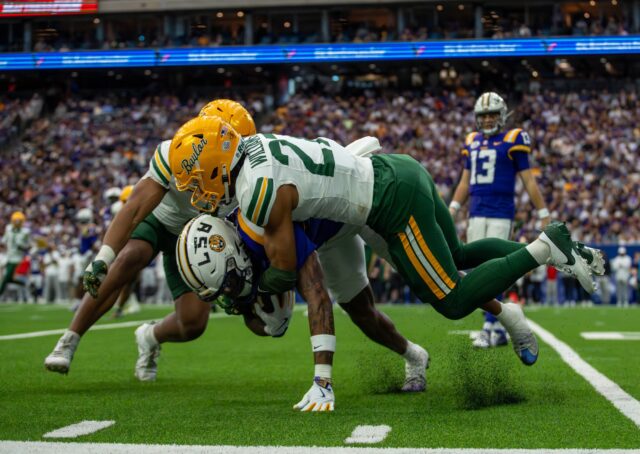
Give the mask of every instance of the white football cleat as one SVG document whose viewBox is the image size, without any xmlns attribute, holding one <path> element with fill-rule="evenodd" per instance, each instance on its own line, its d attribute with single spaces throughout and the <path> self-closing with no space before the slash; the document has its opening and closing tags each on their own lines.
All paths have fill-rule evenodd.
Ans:
<svg viewBox="0 0 640 454">
<path fill-rule="evenodd" d="M 568 230 L 564 223 L 558 222 L 551 222 L 543 231 L 538 238 L 550 248 L 550 257 L 547 262 L 562 272 L 575 277 L 586 291 L 591 295 L 595 290 L 595 284 L 591 277 L 591 270 L 586 260 L 581 255 L 576 244 L 572 241 Z"/>
<path fill-rule="evenodd" d="M 61 337 L 57 343 L 53 351 L 45 359 L 44 365 L 47 370 L 64 374 L 67 374 L 70 368 L 70 364 L 73 358 L 76 349 L 80 339 L 80 337 L 77 333 L 67 330 Z"/>
<path fill-rule="evenodd" d="M 304 412 L 330 412 L 334 410 L 335 398 L 331 382 L 330 381 L 316 376 L 312 385 L 308 392 L 303 396 L 302 400 L 293 406 L 293 410 L 298 410 Z"/>
<path fill-rule="evenodd" d="M 412 361 L 406 360 L 405 365 L 405 380 L 401 390 L 403 392 L 422 392 L 426 390 L 426 369 L 428 369 L 430 361 L 430 357 L 427 351 L 418 345 L 414 344 L 413 348 L 415 349 L 416 356 Z"/>
<path fill-rule="evenodd" d="M 480 348 L 485 349 L 491 347 L 490 339 L 491 335 L 490 331 L 483 329 L 476 334 L 473 338 L 472 345 L 475 348 Z"/>
<path fill-rule="evenodd" d="M 142 381 L 155 381 L 157 373 L 157 360 L 160 354 L 160 344 L 152 342 L 153 337 L 149 330 L 152 330 L 154 323 L 145 323 L 136 329 L 135 334 L 136 344 L 137 342 L 139 356 L 135 368 L 135 377 Z"/>
<path fill-rule="evenodd" d="M 605 274 L 605 263 L 603 255 L 601 250 L 589 247 L 579 242 L 574 242 L 575 245 L 580 254 L 586 261 L 593 274 L 601 276 Z"/>
</svg>

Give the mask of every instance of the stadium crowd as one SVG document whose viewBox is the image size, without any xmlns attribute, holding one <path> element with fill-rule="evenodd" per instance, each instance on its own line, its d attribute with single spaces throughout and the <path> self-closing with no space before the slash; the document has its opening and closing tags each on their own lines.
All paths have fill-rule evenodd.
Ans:
<svg viewBox="0 0 640 454">
<path fill-rule="evenodd" d="M 65 256 L 94 253 L 83 246 L 82 237 L 100 238 L 110 219 L 110 202 L 103 197 L 106 189 L 135 183 L 145 172 L 155 147 L 183 122 L 198 112 L 207 99 L 182 100 L 169 95 L 140 98 L 112 95 L 91 100 L 70 98 L 60 103 L 51 114 L 40 113 L 41 103 L 38 97 L 27 101 L 4 101 L 0 119 L 12 117 L 14 109 L 39 112 L 22 132 L 21 140 L 4 146 L 0 161 L 0 230 L 4 230 L 13 209 L 24 210 L 34 240 L 33 269 L 41 270 L 47 254 Z M 636 91 L 586 92 L 526 94 L 518 105 L 514 104 L 510 125 L 522 127 L 532 136 L 534 147 L 532 159 L 543 193 L 553 217 L 569 221 L 577 239 L 590 243 L 640 243 L 640 166 L 637 156 L 640 139 L 640 103 Z M 411 154 L 431 172 L 443 197 L 449 199 L 462 170 L 461 148 L 465 135 L 474 129 L 473 105 L 475 95 L 459 91 L 434 94 L 415 92 L 373 94 L 350 97 L 298 94 L 280 107 L 270 110 L 266 101 L 258 95 L 247 97 L 243 101 L 257 117 L 260 131 L 307 137 L 326 136 L 345 144 L 365 135 L 377 136 L 386 152 Z M 388 267 L 378 262 L 370 268 L 380 300 L 405 301 L 403 286 Z M 526 195 L 519 195 L 515 238 L 529 239 L 536 235 L 536 217 Z M 543 270 L 523 283 L 523 290 L 556 279 Z M 464 237 L 466 213 L 460 211 L 457 220 L 460 235 Z M 635 282 L 636 271 L 630 269 L 626 284 Z M 82 209 L 91 215 L 80 220 L 79 215 Z M 539 292 L 531 290 L 531 300 L 538 298 Z M 565 302 L 579 298 L 564 297 Z"/>
<path fill-rule="evenodd" d="M 143 32 L 136 24 L 105 26 L 106 31 L 118 28 L 118 32 L 108 31 L 103 36 L 94 30 L 83 28 L 79 31 L 61 21 L 55 26 L 49 24 L 41 25 L 42 29 L 36 28 L 31 47 L 34 52 L 64 51 L 96 49 L 119 49 L 173 47 L 213 47 L 230 45 L 303 44 L 328 42 L 337 43 L 356 43 L 402 41 L 422 41 L 440 39 L 468 39 L 477 37 L 472 14 L 462 17 L 456 13 L 444 16 L 438 21 L 433 19 L 425 20 L 408 19 L 400 31 L 397 25 L 391 22 L 381 25 L 376 21 L 348 20 L 349 15 L 331 23 L 328 38 L 322 36 L 319 18 L 315 25 L 294 29 L 289 18 L 286 26 L 274 25 L 271 20 L 257 24 L 252 34 L 247 35 L 244 23 L 219 23 L 215 17 L 202 21 L 200 15 L 193 17 L 191 23 L 184 32 L 169 34 L 164 32 L 160 22 L 146 25 Z M 587 17 L 581 13 L 563 15 L 559 10 L 527 22 L 518 10 L 518 14 L 506 12 L 500 14 L 489 10 L 482 18 L 481 37 L 494 39 L 535 37 L 540 36 L 617 36 L 628 35 L 631 28 L 628 18 L 621 12 L 614 14 L 603 13 Z M 12 43 L 3 43 L 0 39 L 0 50 L 7 51 L 24 50 L 21 38 L 15 38 Z M 384 17 L 395 14 L 391 10 L 379 13 Z M 108 24 L 110 20 L 108 16 L 102 19 Z"/>
</svg>

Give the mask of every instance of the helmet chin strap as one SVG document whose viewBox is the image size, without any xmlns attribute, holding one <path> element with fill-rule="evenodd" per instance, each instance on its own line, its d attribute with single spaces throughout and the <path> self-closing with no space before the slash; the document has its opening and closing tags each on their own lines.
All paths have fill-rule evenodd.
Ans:
<svg viewBox="0 0 640 454">
<path fill-rule="evenodd" d="M 224 163 L 222 166 L 222 180 L 224 188 L 224 199 L 225 203 L 229 203 L 231 199 L 230 195 L 229 184 L 229 176 L 226 165 Z"/>
</svg>

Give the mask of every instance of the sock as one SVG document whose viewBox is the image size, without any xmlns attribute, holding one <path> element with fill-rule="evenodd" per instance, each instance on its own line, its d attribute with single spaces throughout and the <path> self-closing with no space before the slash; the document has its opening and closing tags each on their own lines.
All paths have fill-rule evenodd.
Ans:
<svg viewBox="0 0 640 454">
<path fill-rule="evenodd" d="M 536 261 L 539 265 L 546 264 L 550 256 L 550 247 L 546 243 L 539 239 L 537 239 L 525 247 L 525 248 L 531 255 Z"/>
<path fill-rule="evenodd" d="M 413 362 L 417 361 L 421 358 L 421 354 L 422 348 L 408 340 L 407 341 L 407 347 L 406 351 L 402 355 L 407 362 Z"/>
<path fill-rule="evenodd" d="M 521 309 L 514 303 L 501 303 L 502 311 L 497 317 L 499 320 L 510 334 L 515 331 L 530 330 L 525 318 L 522 315 Z"/>
<path fill-rule="evenodd" d="M 145 339 L 150 345 L 155 346 L 159 345 L 159 343 L 156 338 L 154 333 L 154 329 L 156 325 L 149 325 L 149 327 L 145 330 L 145 334 L 144 335 Z"/>
<path fill-rule="evenodd" d="M 73 331 L 67 329 L 63 335 L 63 337 L 68 337 L 68 338 L 75 347 L 78 344 L 80 339 L 80 335 L 77 333 Z"/>
</svg>

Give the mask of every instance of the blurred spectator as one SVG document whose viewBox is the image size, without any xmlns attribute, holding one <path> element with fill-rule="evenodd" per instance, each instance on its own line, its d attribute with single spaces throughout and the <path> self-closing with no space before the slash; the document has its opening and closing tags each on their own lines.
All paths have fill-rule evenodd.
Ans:
<svg viewBox="0 0 640 454">
<path fill-rule="evenodd" d="M 622 307 L 628 307 L 629 303 L 629 283 L 631 276 L 632 261 L 630 256 L 626 252 L 626 248 L 622 246 L 618 248 L 618 254 L 615 258 L 611 260 L 611 269 L 614 274 L 614 277 L 616 285 L 616 290 L 617 306 Z"/>
<path fill-rule="evenodd" d="M 558 273 L 556 269 L 552 266 L 548 265 L 546 268 L 546 278 L 547 276 L 546 285 L 546 305 L 556 306 L 559 304 L 558 299 Z"/>
</svg>

